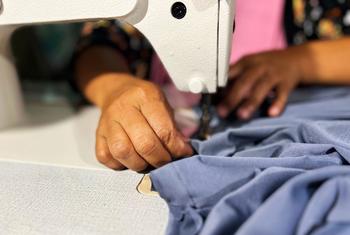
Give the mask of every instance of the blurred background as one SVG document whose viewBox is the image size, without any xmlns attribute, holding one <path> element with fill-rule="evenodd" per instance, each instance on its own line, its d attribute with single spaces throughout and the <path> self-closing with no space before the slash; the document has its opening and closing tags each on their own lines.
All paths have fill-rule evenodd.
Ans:
<svg viewBox="0 0 350 235">
<path fill-rule="evenodd" d="M 81 97 L 75 92 L 70 83 L 72 75 L 70 66 L 75 46 L 79 37 L 82 24 L 60 24 L 58 25 L 30 26 L 18 29 L 13 35 L 12 40 L 12 49 L 15 63 L 17 67 L 26 101 L 33 101 L 51 104 L 58 104 L 63 102 L 80 103 Z"/>
</svg>

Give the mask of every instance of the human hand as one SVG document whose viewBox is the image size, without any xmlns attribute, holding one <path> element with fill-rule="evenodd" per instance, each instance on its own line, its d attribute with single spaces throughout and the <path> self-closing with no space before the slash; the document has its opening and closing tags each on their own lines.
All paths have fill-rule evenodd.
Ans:
<svg viewBox="0 0 350 235">
<path fill-rule="evenodd" d="M 298 47 L 284 50 L 267 52 L 248 56 L 245 57 L 230 67 L 229 74 L 229 78 L 232 82 L 232 86 L 229 87 L 225 97 L 218 107 L 219 116 L 226 117 L 232 110 L 237 109 L 237 116 L 241 119 L 245 120 L 249 119 L 262 103 L 268 95 L 274 92 L 274 100 L 268 111 L 269 116 L 274 117 L 281 114 L 287 102 L 289 94 L 298 84 L 302 77 L 300 66 L 301 60 L 303 53 Z"/>
<path fill-rule="evenodd" d="M 178 130 L 174 122 L 172 111 L 167 102 L 162 92 L 157 86 L 152 83 L 126 75 L 117 75 L 120 77 L 113 79 L 107 79 L 109 83 L 119 79 L 119 84 L 122 78 L 126 81 L 116 89 L 112 90 L 103 103 L 101 116 L 96 134 L 96 151 L 97 159 L 103 164 L 110 168 L 117 170 L 122 170 L 127 168 L 139 172 L 143 171 L 150 166 L 157 168 L 169 163 L 173 158 L 179 158 L 192 155 L 193 151 L 190 145 Z M 109 86 L 108 82 L 103 86 Z"/>
</svg>

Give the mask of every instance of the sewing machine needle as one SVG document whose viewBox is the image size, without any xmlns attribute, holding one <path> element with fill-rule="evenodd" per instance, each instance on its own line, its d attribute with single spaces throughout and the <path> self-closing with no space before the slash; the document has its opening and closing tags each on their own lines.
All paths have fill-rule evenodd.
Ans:
<svg viewBox="0 0 350 235">
<path fill-rule="evenodd" d="M 202 115 L 200 121 L 199 137 L 201 140 L 205 140 L 208 139 L 211 133 L 210 132 L 210 123 L 212 119 L 211 107 L 212 103 L 212 95 L 210 94 L 203 94 L 200 106 L 202 111 Z"/>
</svg>

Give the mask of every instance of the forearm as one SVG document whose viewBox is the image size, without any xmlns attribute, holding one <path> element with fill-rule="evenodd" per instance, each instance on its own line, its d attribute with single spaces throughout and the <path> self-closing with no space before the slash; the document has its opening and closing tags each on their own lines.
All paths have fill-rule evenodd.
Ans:
<svg viewBox="0 0 350 235">
<path fill-rule="evenodd" d="M 298 61 L 302 73 L 301 76 L 301 82 L 305 84 L 337 85 L 350 85 L 350 68 L 349 64 L 350 58 L 350 38 L 344 38 L 332 41 L 324 41 L 312 42 L 299 47 L 294 49 L 302 51 L 303 58 Z"/>
<path fill-rule="evenodd" d="M 76 62 L 75 71 L 75 76 L 78 87 L 79 87 L 89 101 L 100 107 L 104 105 L 105 101 L 110 94 L 131 79 L 128 75 L 130 72 L 125 59 L 121 53 L 108 47 L 102 46 L 95 46 L 88 49 L 81 54 Z"/>
</svg>

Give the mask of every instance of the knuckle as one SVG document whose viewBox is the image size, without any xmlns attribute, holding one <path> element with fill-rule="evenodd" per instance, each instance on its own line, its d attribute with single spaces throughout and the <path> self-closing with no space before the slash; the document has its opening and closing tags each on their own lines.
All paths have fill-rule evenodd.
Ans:
<svg viewBox="0 0 350 235">
<path fill-rule="evenodd" d="M 118 171 L 122 171 L 126 169 L 126 167 L 121 164 L 121 163 L 113 161 L 109 162 L 105 165 L 108 167 L 114 170 Z"/>
<path fill-rule="evenodd" d="M 131 89 L 129 94 L 125 96 L 122 100 L 122 103 L 130 103 L 130 97 L 135 97 L 140 101 L 164 101 L 165 99 L 162 90 L 156 85 L 152 83 L 148 82 L 146 83 L 142 83 L 142 85 L 140 85 L 136 86 Z"/>
<path fill-rule="evenodd" d="M 170 129 L 164 128 L 163 128 L 159 130 L 158 133 L 159 138 L 161 139 L 163 143 L 168 144 L 174 139 L 174 131 Z"/>
<path fill-rule="evenodd" d="M 126 169 L 125 166 L 121 165 L 122 164 L 118 164 L 114 166 L 113 169 L 117 171 L 122 171 Z"/>
<path fill-rule="evenodd" d="M 161 101 L 163 102 L 165 100 L 163 92 L 157 85 L 150 83 L 146 86 L 145 90 L 146 94 L 148 94 L 147 98 L 151 98 L 152 100 Z"/>
<path fill-rule="evenodd" d="M 149 82 L 145 83 L 144 82 L 143 89 L 145 91 L 158 91 L 159 89 L 159 87 L 153 83 Z"/>
<path fill-rule="evenodd" d="M 110 156 L 109 152 L 108 152 L 105 150 L 98 150 L 97 148 L 96 153 L 96 157 L 99 162 L 103 164 L 108 163 L 106 162 L 110 161 Z"/>
<path fill-rule="evenodd" d="M 114 157 L 119 158 L 117 159 L 127 160 L 130 156 L 131 150 L 131 146 L 129 146 L 129 144 L 124 141 L 118 140 L 114 141 L 113 140 L 113 144 L 111 146 L 111 151 Z"/>
<path fill-rule="evenodd" d="M 137 172 L 141 172 L 146 170 L 148 168 L 148 164 L 146 163 L 141 163 L 143 164 L 139 164 L 135 166 L 133 170 Z"/>
<path fill-rule="evenodd" d="M 108 120 L 112 119 L 114 117 L 119 113 L 118 109 L 115 108 L 116 106 L 115 102 L 113 105 L 111 105 L 104 110 L 102 115 L 100 123 L 103 124 L 109 123 L 108 122 Z"/>
<path fill-rule="evenodd" d="M 155 141 L 148 140 L 145 138 L 142 139 L 142 140 L 138 142 L 137 148 L 138 152 L 142 155 L 148 156 L 153 154 L 155 151 L 157 147 Z"/>
<path fill-rule="evenodd" d="M 145 87 L 143 86 L 136 86 L 129 92 L 136 97 L 143 97 L 141 98 L 147 97 L 147 92 Z M 128 99 L 128 97 L 125 98 Z"/>
</svg>

